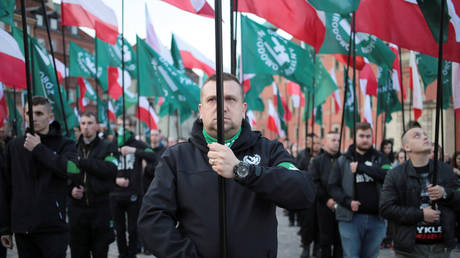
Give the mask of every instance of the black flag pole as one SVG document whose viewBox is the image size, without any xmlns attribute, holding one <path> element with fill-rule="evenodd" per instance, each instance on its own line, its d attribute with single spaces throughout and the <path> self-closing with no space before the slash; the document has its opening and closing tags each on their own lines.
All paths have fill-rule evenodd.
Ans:
<svg viewBox="0 0 460 258">
<path fill-rule="evenodd" d="M 30 133 L 33 134 L 35 133 L 34 127 L 32 97 L 31 77 L 29 60 L 29 51 L 28 36 L 26 19 L 25 4 L 25 0 L 21 0 L 21 11 L 22 21 L 23 35 L 24 53 L 25 61 L 26 79 L 27 89 L 28 109 L 29 123 Z"/>
<path fill-rule="evenodd" d="M 63 55 L 63 63 L 65 68 L 64 71 L 64 86 L 67 94 L 67 98 L 69 98 L 69 88 L 68 81 L 67 76 L 68 78 L 67 69 L 67 56 L 65 34 L 65 27 L 67 26 L 62 25 L 62 15 L 61 17 L 61 25 L 62 37 Z M 76 105 L 77 107 L 78 109 L 78 105 Z"/>
<path fill-rule="evenodd" d="M 126 141 L 126 132 L 125 134 L 126 126 L 126 117 L 125 98 L 125 87 L 124 72 L 125 68 L 124 59 L 124 13 L 124 0 L 122 0 L 122 31 L 121 35 L 122 41 L 121 58 L 122 72 L 122 112 L 123 112 L 122 116 L 123 136 L 122 135 L 123 141 L 123 145 Z"/>
<path fill-rule="evenodd" d="M 223 57 L 222 34 L 222 5 L 221 0 L 215 0 L 215 34 L 216 56 L 216 82 L 217 104 L 217 135 L 218 143 L 224 144 L 224 113 L 223 70 Z M 218 176 L 219 200 L 219 217 L 220 239 L 220 258 L 228 258 L 227 241 L 227 232 L 226 195 L 225 180 L 222 176 Z"/>
<path fill-rule="evenodd" d="M 356 28 L 355 30 L 356 24 L 356 12 L 353 12 L 352 19 L 353 41 L 352 39 L 353 63 L 353 89 L 352 87 L 353 93 L 353 136 L 354 134 L 353 141 L 354 147 L 357 148 L 356 143 L 356 139 L 357 109 L 357 101 L 358 101 L 356 97 Z M 356 161 L 356 154 L 357 152 L 355 150 L 355 159 Z"/>
<path fill-rule="evenodd" d="M 41 0 L 41 4 L 43 11 L 44 19 L 47 32 L 48 41 L 49 43 L 52 60 L 54 68 L 55 77 L 57 85 L 60 104 L 61 110 L 63 117 L 64 124 L 66 132 L 66 136 L 70 136 L 69 130 L 67 122 L 62 95 L 61 91 L 61 87 L 59 84 L 59 79 L 57 71 L 56 63 L 55 58 L 53 46 L 50 33 L 48 21 L 48 17 L 44 0 Z"/>
<path fill-rule="evenodd" d="M 439 132 L 440 114 L 442 102 L 442 72 L 443 50 L 443 39 L 444 25 L 443 27 L 445 5 L 445 1 L 441 1 L 440 29 L 438 42 L 439 46 L 438 51 L 438 64 L 437 85 L 437 89 L 436 112 L 435 124 L 434 155 L 434 169 L 431 183 L 434 185 L 437 185 L 438 177 L 438 164 L 439 136 Z"/>
<path fill-rule="evenodd" d="M 231 58 L 231 73 L 236 76 L 236 62 L 237 64 L 236 57 L 236 37 L 237 33 L 236 26 L 236 22 L 237 16 L 235 15 L 237 11 L 237 0 L 230 0 L 230 34 Z"/>
</svg>

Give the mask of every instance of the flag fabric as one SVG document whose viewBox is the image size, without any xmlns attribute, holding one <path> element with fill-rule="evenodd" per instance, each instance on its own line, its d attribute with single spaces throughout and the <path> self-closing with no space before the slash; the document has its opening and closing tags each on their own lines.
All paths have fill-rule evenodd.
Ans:
<svg viewBox="0 0 460 258">
<path fill-rule="evenodd" d="M 271 100 L 269 98 L 268 103 L 268 114 L 267 125 L 267 129 L 275 133 L 281 137 L 285 137 L 285 132 L 282 128 L 280 119 L 279 115 L 274 106 Z"/>
<path fill-rule="evenodd" d="M 396 56 L 392 68 L 392 80 L 393 86 L 399 93 L 402 89 L 403 91 L 403 98 L 406 99 L 406 94 L 404 88 L 402 88 L 402 83 L 401 85 L 402 80 L 401 71 L 400 61 L 399 50 L 398 46 L 390 42 L 389 46 L 390 48 Z"/>
<path fill-rule="evenodd" d="M 418 69 L 424 83 L 425 91 L 428 85 L 437 80 L 438 59 L 427 55 L 421 54 L 416 54 L 416 61 Z M 452 95 L 452 62 L 443 59 L 442 64 L 442 103 L 442 109 L 448 109 L 450 104 L 450 99 Z"/>
<path fill-rule="evenodd" d="M 335 59 L 344 65 L 347 66 L 349 63 L 349 67 L 353 67 L 353 57 L 348 57 L 348 55 L 344 54 L 334 54 Z M 360 56 L 356 56 L 356 66 L 355 66 L 357 70 L 361 70 L 364 66 L 365 62 L 364 63 L 364 58 Z"/>
<path fill-rule="evenodd" d="M 439 40 L 440 29 L 439 22 L 441 19 L 441 2 L 446 0 L 439 0 L 423 1 L 419 0 L 417 3 L 431 32 L 433 37 L 437 43 Z M 449 20 L 448 4 L 446 8 L 445 8 L 443 16 L 444 15 L 442 27 L 447 28 Z M 442 41 L 443 43 L 447 42 L 448 38 L 448 30 L 444 29 L 442 37 Z M 450 0 L 445 2 L 451 2 Z"/>
<path fill-rule="evenodd" d="M 138 100 L 136 95 L 126 88 L 125 89 L 125 110 L 127 110 L 132 107 L 138 104 Z M 113 108 L 116 117 L 118 117 L 122 115 L 123 113 L 123 100 L 124 99 L 120 98 L 117 100 L 113 100 L 114 108 L 114 110 Z"/>
<path fill-rule="evenodd" d="M 364 121 L 369 123 L 373 129 L 374 126 L 373 125 L 372 105 L 371 102 L 371 96 L 366 94 L 365 97 L 364 110 L 363 115 Z"/>
<path fill-rule="evenodd" d="M 88 78 L 92 78 L 96 77 L 105 93 L 107 90 L 107 74 L 99 63 L 96 70 L 95 57 L 72 41 L 70 41 L 69 48 L 69 76 L 81 77 Z M 97 69 L 97 74 L 95 73 Z"/>
<path fill-rule="evenodd" d="M 62 25 L 71 26 L 80 26 L 95 29 L 97 37 L 111 44 L 115 44 L 118 36 L 118 22 L 114 11 L 101 0 L 62 0 L 61 7 L 61 11 Z"/>
<path fill-rule="evenodd" d="M 420 84 L 420 80 L 418 70 L 416 63 L 416 58 L 415 53 L 411 50 L 410 57 L 410 86 L 413 92 L 412 91 L 413 100 L 413 104 L 414 120 L 418 120 L 418 119 L 422 114 L 423 109 L 422 88 Z"/>
<path fill-rule="evenodd" d="M 274 82 L 272 83 L 273 95 L 273 102 L 275 107 L 276 107 L 279 120 L 280 120 L 280 125 L 282 129 L 282 130 L 286 132 L 286 128 L 287 128 L 285 121 L 286 121 L 286 115 L 287 113 L 284 107 L 284 104 L 278 87 L 276 83 Z"/>
<path fill-rule="evenodd" d="M 315 69 L 315 78 L 314 101 L 314 105 L 317 106 L 323 104 L 326 100 L 334 91 L 338 89 L 336 84 L 324 66 L 319 55 L 318 54 L 316 58 Z"/>
<path fill-rule="evenodd" d="M 68 69 L 59 59 L 55 58 L 56 65 L 56 69 L 58 74 L 58 81 L 62 86 L 62 81 L 68 74 Z M 52 56 L 50 54 L 49 58 L 52 60 Z"/>
<path fill-rule="evenodd" d="M 77 83 L 79 87 L 78 94 L 77 94 L 79 110 L 83 113 L 86 109 L 87 103 L 85 100 L 85 95 L 87 90 L 86 87 L 86 82 L 85 82 L 83 77 L 78 77 L 77 79 Z"/>
<path fill-rule="evenodd" d="M 251 126 L 252 130 L 253 129 L 257 126 L 257 122 L 254 112 L 251 110 L 247 110 L 246 114 L 248 121 Z"/>
<path fill-rule="evenodd" d="M 391 72 L 390 70 L 379 66 L 378 71 L 378 79 L 377 102 L 377 115 L 380 115 L 381 113 L 385 113 L 385 122 L 389 122 L 392 120 L 391 113 L 397 111 L 401 111 L 401 104 L 400 104 L 397 92 L 392 85 Z"/>
<path fill-rule="evenodd" d="M 158 129 L 158 125 L 159 119 L 155 112 L 151 106 L 147 98 L 140 95 L 139 100 L 139 104 L 137 114 L 137 118 L 138 118 L 146 124 L 150 130 L 153 130 Z"/>
<path fill-rule="evenodd" d="M 173 59 L 173 66 L 180 72 L 185 74 L 186 71 L 185 70 L 184 64 L 175 38 L 175 36 L 173 33 L 171 40 L 171 55 Z"/>
<path fill-rule="evenodd" d="M 173 63 L 173 60 L 170 52 L 167 48 L 160 40 L 157 35 L 151 22 L 150 16 L 148 10 L 147 3 L 145 3 L 145 7 L 146 27 L 146 40 L 145 40 L 150 47 L 171 64 Z"/>
<path fill-rule="evenodd" d="M 78 127 L 79 123 L 69 102 L 66 102 L 67 98 L 66 93 L 58 83 L 52 62 L 46 49 L 39 44 L 35 38 L 30 37 L 31 47 L 30 49 L 32 57 L 32 76 L 35 95 L 47 97 L 50 102 L 55 120 L 59 122 L 64 129 L 64 114 L 66 119 L 68 128 Z M 61 103 L 58 90 L 61 92 L 63 102 L 61 107 Z M 61 110 L 63 106 L 64 110 Z"/>
<path fill-rule="evenodd" d="M 263 111 L 265 110 L 265 106 L 264 102 L 260 97 L 260 95 L 264 89 L 266 87 L 272 84 L 273 80 L 273 76 L 269 75 L 255 75 L 249 79 L 245 80 L 246 84 L 250 84 L 249 90 L 246 92 L 245 96 L 245 100 L 247 104 L 247 108 L 250 110 L 259 111 Z"/>
<path fill-rule="evenodd" d="M 175 36 L 176 43 L 179 50 L 185 67 L 191 69 L 196 68 L 201 70 L 209 76 L 216 73 L 215 68 L 216 67 L 215 62 L 211 60 L 205 56 L 199 51 L 195 48 L 190 45 L 180 38 Z"/>
<path fill-rule="evenodd" d="M 287 85 L 288 89 L 288 93 L 291 97 L 292 104 L 294 108 L 299 108 L 302 104 L 305 105 L 305 101 L 300 85 L 297 84 L 293 82 L 289 81 Z"/>
<path fill-rule="evenodd" d="M 356 15 L 356 31 L 369 33 L 374 35 L 381 39 L 395 44 L 400 47 L 416 51 L 436 57 L 438 56 L 438 45 L 433 37 L 429 27 L 416 1 L 402 0 L 361 0 Z M 444 46 L 444 50 L 443 57 L 448 60 L 460 62 L 460 42 L 456 40 L 455 35 L 459 33 L 450 22 L 448 28 L 449 34 L 448 41 Z M 460 7 L 457 0 L 454 9 L 456 14 L 460 13 Z"/>
<path fill-rule="evenodd" d="M 456 117 L 456 119 L 460 119 L 460 86 L 459 88 L 460 82 L 460 64 L 455 62 L 453 63 L 452 64 L 452 84 L 453 100 L 453 104 Z"/>
<path fill-rule="evenodd" d="M 296 38 L 314 47 L 317 53 L 318 52 L 323 42 L 325 33 L 325 26 L 318 13 L 306 0 L 274 0 L 270 1 L 260 0 L 238 0 L 238 11 L 252 13 L 267 20 L 269 22 L 275 26 L 287 32 Z"/>
<path fill-rule="evenodd" d="M 359 73 L 359 80 L 362 91 L 363 89 L 363 94 L 369 95 L 377 97 L 377 89 L 378 87 L 377 80 L 372 69 L 372 68 L 369 63 L 366 63 L 363 68 Z"/>
<path fill-rule="evenodd" d="M 243 68 L 243 73 L 268 74 L 275 74 L 280 75 L 305 87 L 311 88 L 313 81 L 313 74 L 314 66 L 312 62 L 312 56 L 309 51 L 292 42 L 285 39 L 275 32 L 255 22 L 244 16 L 241 16 L 242 44 Z"/>
<path fill-rule="evenodd" d="M 109 100 L 108 103 L 108 120 L 114 122 L 115 124 L 116 120 L 116 116 L 115 111 L 112 104 L 112 101 Z"/>
<path fill-rule="evenodd" d="M 214 18 L 214 11 L 210 5 L 205 1 L 207 0 L 161 0 L 168 3 L 176 7 L 185 11 L 209 18 Z"/>
<path fill-rule="evenodd" d="M 16 2 L 16 0 L 4 0 L 0 1 L 0 21 L 10 25 L 14 25 L 14 13 Z"/>
<path fill-rule="evenodd" d="M 123 74 L 122 69 L 119 67 L 113 67 L 109 66 L 108 69 L 108 94 L 115 100 L 119 99 L 120 98 L 122 94 Z M 124 71 L 124 85 L 127 89 L 131 86 L 131 79 L 130 75 L 128 71 Z"/>
<path fill-rule="evenodd" d="M 5 95 L 6 95 L 5 92 L 6 90 L 3 84 L 1 82 L 0 85 L 0 127 L 3 127 L 8 118 L 8 110 Z"/>
<path fill-rule="evenodd" d="M 312 112 L 312 119 L 310 121 L 310 126 L 313 126 L 314 122 L 315 123 L 319 125 L 323 125 L 323 121 L 322 119 L 323 115 L 322 108 L 322 104 L 315 107 Z"/>
<path fill-rule="evenodd" d="M 335 90 L 332 96 L 334 102 L 335 112 L 337 115 L 338 113 L 342 108 L 342 105 L 340 97 L 340 91 L 339 89 Z M 334 67 L 330 70 L 330 74 L 332 79 L 337 86 L 336 74 L 335 76 L 335 71 Z"/>
<path fill-rule="evenodd" d="M 360 1 L 348 0 L 342 0 L 338 1 L 334 0 L 308 0 L 308 1 L 315 9 L 331 13 L 335 13 L 348 14 L 354 12 L 358 7 Z"/>
<path fill-rule="evenodd" d="M 341 15 L 337 13 L 326 13 L 326 34 L 324 42 L 319 53 L 326 54 L 339 54 L 348 55 L 350 48 L 350 42 L 351 26 L 350 24 L 351 18 L 349 14 L 345 15 Z M 393 53 L 384 42 L 373 35 L 358 32 L 356 35 L 356 56 L 365 57 L 371 62 L 380 66 L 384 66 L 388 68 L 392 67 L 395 57 Z M 345 64 L 347 61 L 345 58 Z"/>
<path fill-rule="evenodd" d="M 2 43 L 0 46 L 0 61 L 1 65 L 0 74 L 0 82 L 3 82 L 5 85 L 19 89 L 27 89 L 26 82 L 25 59 L 18 44 L 24 44 L 21 42 L 17 41 L 8 33 L 4 30 L 0 28 L 0 40 Z"/>
<path fill-rule="evenodd" d="M 96 37 L 96 62 L 98 65 L 98 69 L 102 69 L 102 76 L 107 77 L 107 67 L 122 67 L 122 46 L 124 43 L 124 69 L 129 72 L 130 76 L 133 78 L 137 78 L 137 65 L 136 54 L 131 45 L 127 40 L 123 38 L 119 34 L 117 41 L 115 45 L 109 44 L 103 41 Z"/>
<path fill-rule="evenodd" d="M 349 87 L 348 88 L 346 95 L 346 100 L 344 104 L 344 113 L 345 111 L 344 117 L 345 121 L 345 125 L 351 129 L 355 128 L 354 127 L 354 123 L 356 120 L 356 122 L 360 121 L 359 114 L 359 112 L 356 112 L 358 117 L 354 118 L 354 115 L 355 101 L 357 110 L 359 110 L 358 103 L 356 100 L 355 96 L 355 92 L 353 88 L 353 84 L 349 79 L 347 83 L 345 83 L 345 87 Z"/>
</svg>

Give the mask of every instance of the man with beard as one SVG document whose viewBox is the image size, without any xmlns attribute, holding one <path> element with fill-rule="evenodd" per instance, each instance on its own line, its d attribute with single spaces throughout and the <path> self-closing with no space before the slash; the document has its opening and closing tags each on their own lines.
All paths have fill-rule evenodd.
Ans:
<svg viewBox="0 0 460 258">
<path fill-rule="evenodd" d="M 112 142 L 99 138 L 98 133 L 98 125 L 96 121 L 96 115 L 91 112 L 85 112 L 81 115 L 80 124 L 80 128 L 81 134 L 78 140 L 77 145 L 79 153 L 80 161 L 81 176 L 78 183 L 72 186 L 71 197 L 71 204 L 69 213 L 69 217 L 71 229 L 71 237 L 70 241 L 72 258 L 87 257 L 103 258 L 107 256 L 109 244 L 114 241 L 114 236 L 113 227 L 111 219 L 109 194 L 113 189 L 118 164 L 117 155 L 117 148 Z"/>
<path fill-rule="evenodd" d="M 381 186 L 386 174 L 386 170 L 391 168 L 389 162 L 385 156 L 381 153 L 372 148 L 372 130 L 369 123 L 363 122 L 356 124 L 356 147 L 352 144 L 346 153 L 340 157 L 334 165 L 328 180 L 328 191 L 331 196 L 337 203 L 335 211 L 341 237 L 344 257 L 363 257 L 370 258 L 378 256 L 380 245 L 385 235 L 385 222 L 378 214 L 378 206 Z"/>
<path fill-rule="evenodd" d="M 327 190 L 329 175 L 332 168 L 338 157 L 340 156 L 339 147 L 340 136 L 338 132 L 330 131 L 326 136 L 323 151 L 310 162 L 308 173 L 310 173 L 315 183 L 317 191 L 316 207 L 319 235 L 320 257 L 325 258 L 335 257 L 337 258 L 342 257 L 342 250 L 340 242 L 340 235 L 338 229 L 338 225 L 334 214 L 336 202 L 328 193 Z M 333 251 L 331 254 L 331 247 L 333 247 Z"/>
<path fill-rule="evenodd" d="M 277 257 L 277 233 L 276 206 L 293 209 L 309 208 L 315 196 L 312 179 L 295 167 L 293 159 L 279 142 L 269 140 L 261 136 L 260 132 L 254 132 L 245 117 L 246 109 L 243 89 L 237 78 L 230 74 L 223 73 L 224 101 L 224 134 L 225 144 L 217 144 L 217 114 L 216 75 L 210 76 L 201 89 L 200 119 L 195 122 L 189 142 L 179 143 L 167 149 L 160 160 L 155 172 L 155 177 L 144 198 L 139 219 L 139 230 L 145 247 L 158 257 L 202 257 L 206 258 L 220 257 L 219 243 L 218 186 L 218 176 L 223 176 L 227 195 L 227 231 L 228 257 L 248 258 L 261 257 Z"/>
</svg>

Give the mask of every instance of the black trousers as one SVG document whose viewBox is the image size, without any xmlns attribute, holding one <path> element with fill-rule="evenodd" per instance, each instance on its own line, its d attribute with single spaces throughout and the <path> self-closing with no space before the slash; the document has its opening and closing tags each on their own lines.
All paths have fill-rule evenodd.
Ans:
<svg viewBox="0 0 460 258">
<path fill-rule="evenodd" d="M 112 215 L 116 232 L 116 237 L 120 258 L 131 258 L 136 256 L 137 250 L 137 222 L 140 206 L 140 201 L 139 197 L 134 201 L 127 199 L 111 198 L 111 205 Z M 126 223 L 129 236 L 129 241 L 127 244 L 126 237 Z"/>
<path fill-rule="evenodd" d="M 321 204 L 317 201 L 317 208 L 316 206 L 318 224 L 319 236 L 319 243 L 321 251 L 321 258 L 328 258 L 333 257 L 338 258 L 343 257 L 343 253 L 341 245 L 340 235 L 338 227 L 338 223 L 335 218 L 335 213 L 330 210 L 325 204 Z M 331 251 L 331 247 L 333 247 L 333 251 Z"/>
<path fill-rule="evenodd" d="M 318 235 L 318 226 L 316 214 L 316 201 L 317 203 L 316 199 L 315 202 L 311 208 L 309 209 L 300 210 L 298 214 L 299 217 L 300 227 L 298 234 L 300 235 L 301 239 L 301 243 L 304 248 L 308 248 L 311 243 L 315 241 L 317 245 Z"/>
<path fill-rule="evenodd" d="M 71 206 L 69 215 L 71 232 L 70 235 L 70 242 L 72 258 L 107 258 L 109 245 L 114 241 L 113 223 L 111 219 L 110 206 L 109 202 L 105 203 L 101 203 L 95 207 L 87 207 Z"/>
<path fill-rule="evenodd" d="M 7 251 L 5 247 L 4 246 L 0 244 L 0 258 L 6 258 Z"/>
<path fill-rule="evenodd" d="M 15 234 L 15 236 L 18 253 L 19 258 L 66 258 L 66 251 L 69 240 L 69 236 L 68 232 L 60 232 L 58 233 L 43 233 L 21 234 Z"/>
</svg>

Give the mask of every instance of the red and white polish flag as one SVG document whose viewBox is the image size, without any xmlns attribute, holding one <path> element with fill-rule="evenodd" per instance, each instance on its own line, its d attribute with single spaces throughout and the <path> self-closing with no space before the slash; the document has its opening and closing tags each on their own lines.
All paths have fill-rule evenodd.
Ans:
<svg viewBox="0 0 460 258">
<path fill-rule="evenodd" d="M 364 58 L 365 63 L 362 69 L 359 73 L 359 78 L 361 89 L 363 94 L 369 95 L 377 97 L 377 89 L 378 85 L 377 80 L 367 58 Z"/>
<path fill-rule="evenodd" d="M 122 93 L 122 69 L 118 67 L 110 67 L 109 65 L 108 70 L 108 94 L 115 100 L 116 100 L 121 97 Z M 128 72 L 125 69 L 124 76 L 125 84 L 125 88 L 130 87 L 131 83 L 131 78 Z"/>
<path fill-rule="evenodd" d="M 252 129 L 256 127 L 257 124 L 255 115 L 253 111 L 252 110 L 248 110 L 246 114 L 249 122 L 251 126 Z"/>
<path fill-rule="evenodd" d="M 79 108 L 81 112 L 84 112 L 86 108 L 87 102 L 86 103 L 85 99 L 86 89 L 87 91 L 86 83 L 83 77 L 78 77 L 77 80 L 77 84 L 79 85 L 80 89 L 80 94 L 78 102 Z"/>
<path fill-rule="evenodd" d="M 422 93 L 422 89 L 419 77 L 418 69 L 417 69 L 415 53 L 411 50 L 410 57 L 410 86 L 413 91 L 413 102 L 414 120 L 418 120 L 418 118 L 422 115 L 423 105 Z"/>
<path fill-rule="evenodd" d="M 108 117 L 109 121 L 116 122 L 116 117 L 115 110 L 113 106 L 111 101 L 109 99 L 108 104 Z"/>
<path fill-rule="evenodd" d="M 161 0 L 168 3 L 176 7 L 185 11 L 189 12 L 202 16 L 210 18 L 214 18 L 214 11 L 210 5 L 204 0 Z"/>
<path fill-rule="evenodd" d="M 116 43 L 118 35 L 118 22 L 114 11 L 100 0 L 62 0 L 61 8 L 62 18 L 62 25 L 71 26 L 80 26 L 94 29 L 98 38 L 113 45 Z"/>
<path fill-rule="evenodd" d="M 406 99 L 406 94 L 404 90 L 402 88 L 401 81 L 402 79 L 400 71 L 401 71 L 400 62 L 399 50 L 398 46 L 390 42 L 389 47 L 393 52 L 396 56 L 392 68 L 392 76 L 393 88 L 400 93 L 401 89 L 403 90 L 403 98 Z"/>
<path fill-rule="evenodd" d="M 0 84 L 0 127 L 3 127 L 6 120 L 7 120 L 8 116 L 8 111 L 5 96 L 4 92 L 5 88 L 3 84 L 1 82 Z"/>
<path fill-rule="evenodd" d="M 6 85 L 18 89 L 27 89 L 26 82 L 25 59 L 20 49 L 18 44 L 14 38 L 8 33 L 4 30 L 0 28 L 0 42 L 2 42 L 0 45 L 0 82 L 2 82 Z"/>
<path fill-rule="evenodd" d="M 340 93 L 339 89 L 337 89 L 331 94 L 334 101 L 335 111 L 336 115 L 341 110 L 342 106 L 340 98 Z M 330 71 L 331 76 L 336 85 L 337 85 L 337 82 L 335 73 L 335 69 L 333 67 Z"/>
<path fill-rule="evenodd" d="M 139 96 L 139 108 L 137 114 L 137 118 L 138 118 L 142 121 L 148 126 L 150 130 L 158 129 L 158 125 L 159 119 L 155 112 L 149 103 L 147 98 L 143 96 Z"/>
<path fill-rule="evenodd" d="M 145 4 L 146 29 L 146 41 L 149 46 L 158 54 L 164 58 L 168 63 L 173 64 L 173 59 L 169 50 L 160 40 L 157 35 L 152 24 L 148 10 L 147 4 Z"/>
<path fill-rule="evenodd" d="M 452 66 L 452 84 L 453 98 L 453 102 L 455 113 L 456 119 L 460 119 L 460 64 L 453 61 Z"/>
<path fill-rule="evenodd" d="M 277 134 L 281 137 L 285 137 L 285 133 L 283 129 L 281 127 L 281 122 L 278 113 L 273 104 L 271 100 L 269 98 L 268 103 L 268 110 L 267 129 L 268 129 Z"/>
<path fill-rule="evenodd" d="M 197 68 L 205 72 L 208 76 L 213 74 L 216 72 L 215 69 L 216 66 L 214 61 L 211 60 L 205 56 L 200 52 L 180 38 L 175 35 L 176 42 L 178 47 L 185 67 L 190 69 Z"/>
</svg>

